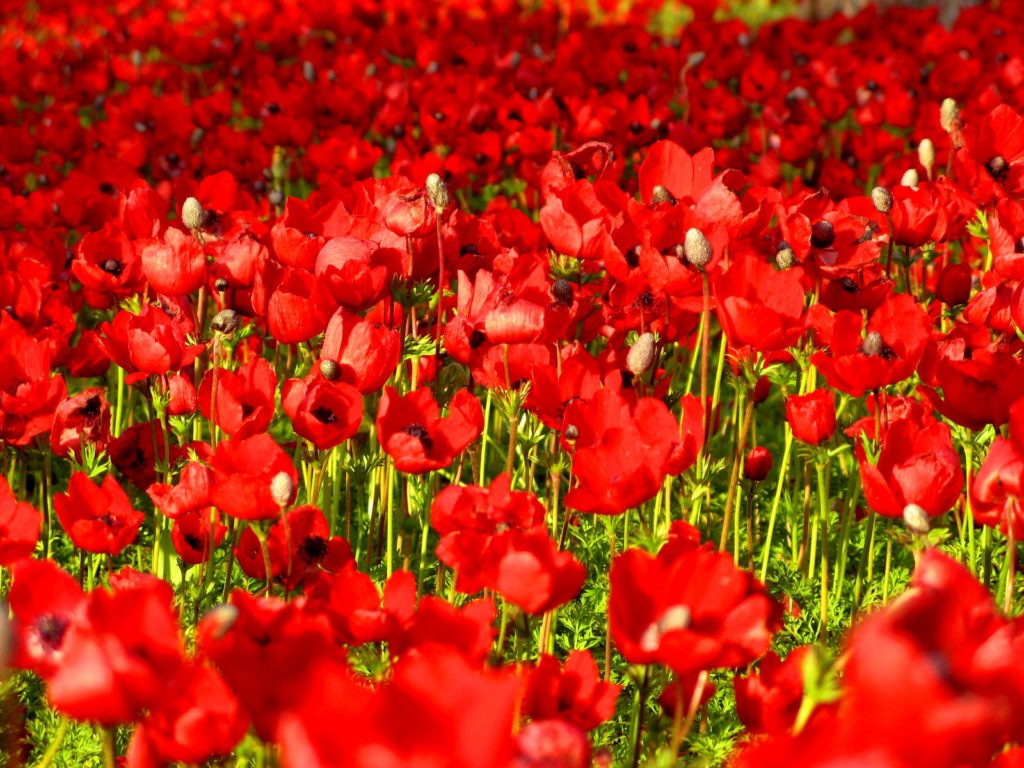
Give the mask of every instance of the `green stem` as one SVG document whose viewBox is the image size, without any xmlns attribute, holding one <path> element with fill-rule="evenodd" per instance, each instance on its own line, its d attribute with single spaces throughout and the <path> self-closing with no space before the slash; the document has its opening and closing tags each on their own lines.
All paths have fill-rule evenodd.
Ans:
<svg viewBox="0 0 1024 768">
<path fill-rule="evenodd" d="M 821 567 L 820 618 L 820 642 L 827 642 L 827 621 L 829 598 L 829 550 L 828 527 L 828 492 L 827 461 L 816 461 L 816 468 L 819 504 L 819 523 L 821 530 Z"/>
<path fill-rule="evenodd" d="M 634 720 L 634 726 L 632 760 L 632 768 L 638 768 L 640 761 L 642 738 L 649 674 L 650 670 L 649 666 L 645 665 L 643 675 L 638 687 L 636 709 Z"/>
<path fill-rule="evenodd" d="M 785 442 L 783 456 L 776 484 L 776 488 L 770 513 L 767 533 L 763 548 L 760 579 L 763 583 L 766 579 L 775 525 L 780 505 L 781 498 L 788 479 L 788 471 L 794 439 L 791 430 L 787 424 L 785 428 Z"/>
<path fill-rule="evenodd" d="M 743 464 L 747 436 L 753 421 L 755 403 L 748 396 L 743 420 L 740 430 L 733 459 L 733 463 L 723 519 L 723 524 L 721 536 L 718 548 L 718 552 L 725 552 L 733 510 L 735 503 L 740 471 Z"/>
</svg>

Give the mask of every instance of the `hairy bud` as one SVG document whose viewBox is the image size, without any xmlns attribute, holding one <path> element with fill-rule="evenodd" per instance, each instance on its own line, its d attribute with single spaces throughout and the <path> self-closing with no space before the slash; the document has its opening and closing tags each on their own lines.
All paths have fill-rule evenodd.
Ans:
<svg viewBox="0 0 1024 768">
<path fill-rule="evenodd" d="M 202 206 L 196 197 L 188 197 L 183 203 L 181 211 L 181 218 L 182 222 L 187 229 L 194 231 L 201 229 L 204 217 L 204 211 Z"/>
<path fill-rule="evenodd" d="M 955 100 L 951 98 L 947 98 L 943 100 L 940 109 L 940 124 L 943 130 L 950 134 L 954 128 L 959 115 L 957 105 Z"/>
<path fill-rule="evenodd" d="M 871 356 L 875 356 L 881 353 L 884 345 L 884 341 L 880 333 L 876 331 L 871 331 L 866 336 L 862 345 L 862 350 L 865 355 Z"/>
<path fill-rule="evenodd" d="M 639 376 L 653 366 L 655 358 L 655 342 L 654 335 L 648 331 L 639 336 L 635 343 L 629 349 L 626 359 L 626 368 L 635 375 Z"/>
<path fill-rule="evenodd" d="M 323 359 L 320 364 L 319 369 L 322 377 L 328 381 L 335 381 L 340 375 L 341 370 L 339 365 L 336 361 L 329 359 Z"/>
<path fill-rule="evenodd" d="M 920 536 L 927 534 L 930 529 L 930 520 L 926 511 L 920 506 L 911 502 L 905 506 L 903 510 L 903 521 L 909 531 L 913 534 Z"/>
<path fill-rule="evenodd" d="M 918 156 L 920 164 L 930 173 L 935 163 L 935 148 L 933 143 L 930 139 L 925 138 L 918 144 Z"/>
<path fill-rule="evenodd" d="M 275 503 L 282 507 L 284 507 L 291 503 L 294 496 L 295 489 L 293 480 L 287 473 L 282 471 L 273 477 L 270 484 L 271 495 Z"/>
<path fill-rule="evenodd" d="M 425 186 L 428 200 L 435 208 L 439 212 L 447 208 L 450 202 L 449 189 L 439 174 L 433 173 L 427 176 Z"/>
<path fill-rule="evenodd" d="M 793 267 L 796 263 L 796 255 L 792 248 L 787 244 L 783 243 L 775 255 L 775 260 L 778 267 L 783 270 Z"/>
<path fill-rule="evenodd" d="M 228 335 L 234 332 L 237 328 L 239 324 L 239 315 L 235 310 L 229 309 L 224 309 L 217 313 L 211 321 L 211 327 L 214 331 Z"/>
<path fill-rule="evenodd" d="M 871 199 L 873 204 L 877 211 L 884 214 L 888 214 L 892 207 L 894 202 L 892 193 L 887 188 L 880 186 L 876 186 L 871 193 Z"/>
<path fill-rule="evenodd" d="M 652 191 L 652 203 L 669 203 L 673 205 L 677 203 L 676 197 L 665 187 L 661 185 L 656 185 Z"/>
<path fill-rule="evenodd" d="M 684 243 L 684 251 L 687 261 L 693 266 L 699 269 L 704 269 L 711 260 L 713 255 L 712 246 L 702 231 L 696 228 L 690 228 L 686 233 Z"/>
</svg>

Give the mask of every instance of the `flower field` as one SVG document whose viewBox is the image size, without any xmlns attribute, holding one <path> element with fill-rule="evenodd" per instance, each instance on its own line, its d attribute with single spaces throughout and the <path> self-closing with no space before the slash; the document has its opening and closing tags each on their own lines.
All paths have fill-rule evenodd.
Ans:
<svg viewBox="0 0 1024 768">
<path fill-rule="evenodd" d="M 574 768 L 716 766 L 739 768 L 1013 768 L 1024 766 L 1024 618 L 1019 542 L 1024 538 L 1024 33 L 1024 1 L 1000 0 L 963 8 L 953 22 L 933 8 L 892 7 L 811 20 L 797 6 L 769 2 L 372 0 L 3 2 L 0 52 L 0 768 Z"/>
</svg>

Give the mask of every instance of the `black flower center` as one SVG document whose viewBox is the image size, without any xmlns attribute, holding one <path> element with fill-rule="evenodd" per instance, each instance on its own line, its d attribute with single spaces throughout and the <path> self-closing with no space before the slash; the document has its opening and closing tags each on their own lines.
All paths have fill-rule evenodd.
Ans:
<svg viewBox="0 0 1024 768">
<path fill-rule="evenodd" d="M 35 627 L 43 643 L 51 650 L 56 650 L 61 646 L 64 636 L 70 623 L 69 619 L 65 616 L 54 614 L 43 614 L 36 619 L 35 623 Z"/>
<path fill-rule="evenodd" d="M 433 443 L 428 431 L 421 423 L 414 423 L 404 427 L 403 432 L 418 439 L 422 445 L 425 451 L 429 451 L 432 447 Z"/>
<path fill-rule="evenodd" d="M 305 538 L 299 547 L 299 553 L 303 560 L 309 563 L 313 563 L 320 562 L 327 555 L 328 549 L 328 542 L 322 536 L 313 535 Z"/>
<path fill-rule="evenodd" d="M 333 410 L 323 406 L 321 406 L 311 410 L 312 416 L 322 423 L 327 424 L 332 424 L 337 421 L 337 417 Z"/>
</svg>

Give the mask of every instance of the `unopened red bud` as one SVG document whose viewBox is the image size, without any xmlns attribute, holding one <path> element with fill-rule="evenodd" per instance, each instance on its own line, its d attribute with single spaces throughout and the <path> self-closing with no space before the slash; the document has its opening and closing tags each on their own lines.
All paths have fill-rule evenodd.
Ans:
<svg viewBox="0 0 1024 768">
<path fill-rule="evenodd" d="M 765 401 L 769 396 L 771 389 L 771 381 L 765 376 L 760 376 L 756 383 L 751 394 L 751 399 L 755 404 L 759 404 Z"/>
<path fill-rule="evenodd" d="M 758 446 L 750 450 L 745 459 L 743 471 L 745 478 L 754 482 L 759 482 L 764 480 L 768 476 L 773 464 L 773 459 L 770 452 L 766 447 Z"/>
</svg>

